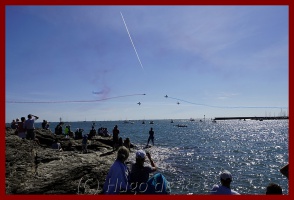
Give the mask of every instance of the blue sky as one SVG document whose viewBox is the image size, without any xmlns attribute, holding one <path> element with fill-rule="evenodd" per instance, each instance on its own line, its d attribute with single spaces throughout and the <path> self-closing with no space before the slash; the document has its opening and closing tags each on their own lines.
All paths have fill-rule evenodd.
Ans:
<svg viewBox="0 0 294 200">
<path fill-rule="evenodd" d="M 6 6 L 6 123 L 31 113 L 49 121 L 59 121 L 60 116 L 64 121 L 95 120 L 176 119 L 201 118 L 205 115 L 208 118 L 231 116 L 275 116 L 288 113 L 289 96 L 288 91 L 289 72 L 288 67 L 289 63 L 288 6 L 283 6 Z M 122 17 L 122 13 L 134 46 L 132 44 Z M 135 54 L 134 45 L 138 55 Z"/>
</svg>

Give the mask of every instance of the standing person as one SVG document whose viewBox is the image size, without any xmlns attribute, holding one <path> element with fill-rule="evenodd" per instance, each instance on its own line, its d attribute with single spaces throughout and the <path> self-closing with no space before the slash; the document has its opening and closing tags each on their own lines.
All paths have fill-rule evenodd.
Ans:
<svg viewBox="0 0 294 200">
<path fill-rule="evenodd" d="M 62 122 L 60 122 L 55 128 L 55 134 L 58 135 L 62 135 L 63 132 L 63 128 L 62 127 L 64 123 Z"/>
<path fill-rule="evenodd" d="M 90 140 L 95 136 L 96 136 L 97 132 L 94 126 L 92 124 L 92 127 L 90 131 L 89 136 L 88 136 Z M 94 124 L 94 123 L 93 122 L 93 124 Z"/>
<path fill-rule="evenodd" d="M 36 120 L 40 117 L 38 117 L 34 115 L 30 114 L 29 113 L 28 118 L 25 122 L 24 128 L 26 129 L 27 133 L 26 138 L 28 139 L 35 140 L 35 135 L 34 131 L 35 127 L 34 126 L 35 120 Z"/>
<path fill-rule="evenodd" d="M 46 127 L 47 121 L 45 120 L 43 120 L 42 125 L 42 129 L 46 129 Z"/>
<path fill-rule="evenodd" d="M 216 195 L 240 195 L 239 193 L 231 189 L 230 185 L 232 181 L 232 176 L 230 172 L 226 170 L 224 170 L 224 171 L 220 173 L 220 177 L 221 185 L 214 185 L 212 189 L 211 190 L 211 194 Z"/>
<path fill-rule="evenodd" d="M 88 143 L 88 136 L 86 135 L 84 135 L 82 141 L 82 152 L 84 153 L 88 153 L 87 147 Z"/>
<path fill-rule="evenodd" d="M 66 125 L 65 127 L 64 134 L 66 137 L 66 139 L 69 134 L 69 125 Z"/>
<path fill-rule="evenodd" d="M 18 130 L 17 128 L 18 132 L 18 135 L 20 138 L 25 139 L 26 137 L 26 129 L 24 127 L 25 121 L 25 117 L 21 117 L 21 121 L 19 122 L 18 123 Z"/>
<path fill-rule="evenodd" d="M 117 125 L 115 125 L 113 129 L 113 150 L 115 150 L 116 146 L 117 146 L 119 141 L 119 137 L 118 136 L 120 132 Z"/>
<path fill-rule="evenodd" d="M 71 135 L 73 135 L 71 130 L 71 126 L 72 125 L 68 124 L 65 129 L 64 132 L 66 138 L 67 138 Z"/>
<path fill-rule="evenodd" d="M 149 132 L 149 136 L 146 147 L 149 145 L 150 139 L 152 141 L 153 147 L 154 145 L 154 132 L 152 127 Z"/>
<path fill-rule="evenodd" d="M 118 150 L 116 159 L 112 166 L 111 166 L 106 178 L 106 180 L 103 187 L 103 193 L 106 194 L 114 194 L 127 193 L 130 191 L 129 182 L 129 170 L 125 162 L 128 158 L 129 156 L 129 152 L 127 148 L 123 146 L 118 149 Z"/>
<path fill-rule="evenodd" d="M 158 169 L 157 168 L 151 157 L 150 153 L 145 153 L 145 151 L 143 150 L 138 150 L 136 153 L 136 162 L 133 164 L 132 165 L 130 175 L 130 181 L 134 190 L 136 190 L 137 194 L 139 192 L 143 192 L 146 188 L 147 187 L 146 185 L 149 178 L 149 174 L 156 171 Z M 146 157 L 147 156 L 150 162 L 151 166 L 149 165 L 144 165 Z"/>
</svg>

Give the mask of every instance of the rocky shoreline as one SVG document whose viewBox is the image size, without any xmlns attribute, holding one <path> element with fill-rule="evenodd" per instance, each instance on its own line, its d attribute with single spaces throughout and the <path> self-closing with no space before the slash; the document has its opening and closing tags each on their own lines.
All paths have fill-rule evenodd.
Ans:
<svg viewBox="0 0 294 200">
<path fill-rule="evenodd" d="M 107 174 L 110 167 L 113 163 L 116 157 L 116 153 L 112 149 L 112 137 L 106 138 L 98 136 L 91 141 L 88 147 L 89 153 L 82 154 L 82 141 L 66 138 L 62 135 L 55 135 L 46 129 L 35 129 L 36 137 L 40 141 L 41 146 L 30 140 L 22 139 L 15 135 L 14 130 L 6 127 L 6 194 L 99 194 L 103 186 Z M 72 144 L 72 148 L 64 151 L 60 151 L 50 148 L 55 138 L 57 138 L 63 148 L 67 146 L 70 141 Z"/>
</svg>

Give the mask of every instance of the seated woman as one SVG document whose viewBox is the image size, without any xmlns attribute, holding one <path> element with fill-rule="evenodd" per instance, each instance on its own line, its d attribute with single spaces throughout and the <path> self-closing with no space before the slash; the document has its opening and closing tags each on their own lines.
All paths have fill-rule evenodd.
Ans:
<svg viewBox="0 0 294 200">
<path fill-rule="evenodd" d="M 128 181 L 129 179 L 129 170 L 126 164 L 125 163 L 129 156 L 129 152 L 128 149 L 123 146 L 118 149 L 117 156 L 117 158 L 111 167 L 107 175 L 106 180 L 103 187 L 103 193 L 106 194 L 120 194 L 124 193 L 125 194 L 130 192 L 130 189 Z"/>
</svg>

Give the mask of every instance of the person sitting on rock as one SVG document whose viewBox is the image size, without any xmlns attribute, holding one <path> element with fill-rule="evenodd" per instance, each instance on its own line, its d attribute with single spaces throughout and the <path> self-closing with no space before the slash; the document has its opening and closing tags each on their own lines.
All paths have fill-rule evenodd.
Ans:
<svg viewBox="0 0 294 200">
<path fill-rule="evenodd" d="M 123 146 L 118 149 L 117 153 L 117 157 L 115 161 L 110 168 L 105 181 L 103 188 L 103 194 L 128 194 L 132 191 L 131 190 L 129 182 L 129 171 L 128 167 L 125 163 L 129 156 L 129 152 L 127 148 Z"/>
<path fill-rule="evenodd" d="M 136 162 L 132 164 L 131 168 L 130 177 L 130 181 L 133 185 L 132 186 L 135 191 L 136 189 L 137 194 L 142 194 L 146 192 L 145 190 L 147 186 L 146 187 L 149 177 L 149 175 L 154 172 L 157 171 L 157 167 L 153 161 L 152 157 L 151 159 L 151 155 L 148 151 L 147 153 L 143 150 L 138 150 L 136 153 Z M 145 162 L 146 160 L 147 157 L 149 161 L 150 162 L 151 166 Z"/>
<path fill-rule="evenodd" d="M 103 131 L 104 137 L 111 137 L 111 135 L 109 133 L 107 128 L 104 128 Z"/>
<path fill-rule="evenodd" d="M 74 151 L 75 150 L 72 146 L 72 144 L 70 141 L 64 150 L 65 151 Z"/>
<path fill-rule="evenodd" d="M 83 131 L 85 130 L 78 128 L 77 127 L 75 134 L 75 138 L 76 140 L 84 138 L 83 137 Z"/>
<path fill-rule="evenodd" d="M 62 149 L 61 145 L 58 141 L 58 139 L 55 139 L 52 145 L 52 149 L 56 149 L 60 151 L 62 151 Z"/>
<path fill-rule="evenodd" d="M 130 152 L 130 139 L 128 138 L 127 137 L 124 141 L 123 146 L 125 146 Z"/>
</svg>

